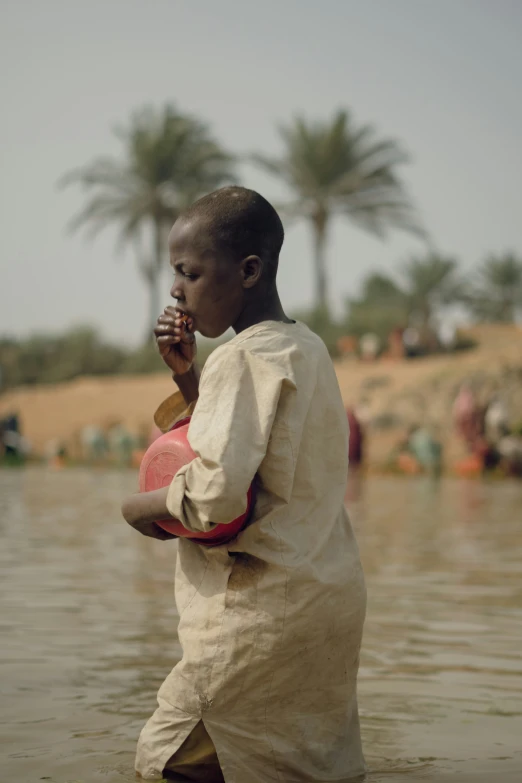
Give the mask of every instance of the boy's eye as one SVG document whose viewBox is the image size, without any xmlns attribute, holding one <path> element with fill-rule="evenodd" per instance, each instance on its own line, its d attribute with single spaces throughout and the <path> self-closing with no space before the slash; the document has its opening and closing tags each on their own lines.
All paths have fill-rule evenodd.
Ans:
<svg viewBox="0 0 522 783">
<path fill-rule="evenodd" d="M 173 271 L 174 275 L 178 274 L 187 279 L 192 281 L 198 279 L 200 275 L 196 273 L 189 273 L 184 270 L 181 266 L 176 266 Z"/>
</svg>

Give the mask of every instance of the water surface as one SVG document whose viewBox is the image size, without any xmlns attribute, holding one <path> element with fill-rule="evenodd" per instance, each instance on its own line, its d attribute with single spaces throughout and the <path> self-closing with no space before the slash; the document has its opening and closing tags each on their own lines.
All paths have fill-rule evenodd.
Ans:
<svg viewBox="0 0 522 783">
<path fill-rule="evenodd" d="M 403 781 L 522 781 L 522 484 L 476 482 L 372 477 L 365 482 L 351 481 L 348 500 L 368 581 L 369 604 L 360 677 L 360 710 L 370 783 Z M 2 746 L 0 783 L 32 783 L 43 779 L 56 783 L 129 783 L 134 780 L 133 759 L 137 734 L 154 707 L 157 687 L 179 657 L 172 583 L 175 544 L 151 541 L 136 534 L 119 518 L 119 499 L 135 489 L 136 474 L 81 470 L 57 472 L 34 468 L 0 472 L 0 575 L 2 582 L 0 669 L 2 692 L 0 711 Z"/>
</svg>

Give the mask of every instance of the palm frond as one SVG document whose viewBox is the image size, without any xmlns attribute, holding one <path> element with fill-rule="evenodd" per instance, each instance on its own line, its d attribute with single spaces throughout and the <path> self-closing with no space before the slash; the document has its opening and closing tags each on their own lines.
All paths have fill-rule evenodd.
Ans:
<svg viewBox="0 0 522 783">
<path fill-rule="evenodd" d="M 284 156 L 279 159 L 258 155 L 251 156 L 252 160 L 270 173 L 284 180 L 296 193 L 297 201 L 305 205 L 307 214 L 311 214 L 310 203 L 315 201 L 318 208 L 325 209 L 331 214 L 345 215 L 369 232 L 384 236 L 388 230 L 398 228 L 425 238 L 426 233 L 395 169 L 408 161 L 408 156 L 402 146 L 392 139 L 378 137 L 372 126 L 355 127 L 348 111 L 339 110 L 328 122 L 310 122 L 298 115 L 290 124 L 278 128 L 284 145 Z"/>
<path fill-rule="evenodd" d="M 480 320 L 492 322 L 512 322 L 515 318 L 518 311 L 522 310 L 522 259 L 518 258 L 512 251 L 501 255 L 492 255 L 485 259 L 479 270 L 474 283 L 468 292 L 466 303 L 474 316 Z"/>
<path fill-rule="evenodd" d="M 115 134 L 122 144 L 124 153 L 121 159 L 100 156 L 88 164 L 68 172 L 59 179 L 58 186 L 62 188 L 72 185 L 79 186 L 90 195 L 86 205 L 69 223 L 69 231 L 88 227 L 88 236 L 94 237 L 108 225 L 118 224 L 120 228 L 120 244 L 132 239 L 141 226 L 151 222 L 172 223 L 183 208 L 200 196 L 232 180 L 233 158 L 212 137 L 206 125 L 192 117 L 179 113 L 172 104 L 158 111 L 148 105 L 132 114 L 129 124 L 115 129 Z"/>
</svg>

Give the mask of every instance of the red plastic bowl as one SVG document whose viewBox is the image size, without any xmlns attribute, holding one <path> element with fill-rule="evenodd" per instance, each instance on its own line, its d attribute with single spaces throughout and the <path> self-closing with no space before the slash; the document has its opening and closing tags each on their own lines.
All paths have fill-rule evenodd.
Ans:
<svg viewBox="0 0 522 783">
<path fill-rule="evenodd" d="M 168 432 L 157 438 L 147 450 L 140 465 L 139 480 L 140 493 L 165 487 L 170 484 L 180 468 L 193 460 L 197 456 L 190 446 L 187 437 L 190 417 L 179 422 Z M 246 524 L 252 507 L 252 494 L 252 485 L 247 492 L 247 507 L 245 513 L 228 524 L 219 524 L 210 532 L 195 532 L 187 530 L 180 521 L 170 518 L 166 520 L 158 520 L 157 524 L 165 530 L 179 537 L 185 537 L 207 546 L 217 546 L 233 539 Z"/>
</svg>

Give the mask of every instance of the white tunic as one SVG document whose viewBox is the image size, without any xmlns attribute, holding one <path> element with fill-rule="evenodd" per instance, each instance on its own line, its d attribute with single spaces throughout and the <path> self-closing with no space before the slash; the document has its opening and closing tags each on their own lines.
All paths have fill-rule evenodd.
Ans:
<svg viewBox="0 0 522 783">
<path fill-rule="evenodd" d="M 294 783 L 311 780 L 344 783 L 364 773 L 356 695 L 356 681 L 366 602 L 365 585 L 356 542 L 344 505 L 347 470 L 347 420 L 332 363 L 322 341 L 301 323 L 289 324 L 266 321 L 247 329 L 211 355 L 201 376 L 199 397 L 189 429 L 189 442 L 199 457 L 180 471 L 169 487 L 168 510 L 190 530 L 210 530 L 215 523 L 227 523 L 245 511 L 248 487 L 257 473 L 257 499 L 251 524 L 232 542 L 212 549 L 180 538 L 174 591 L 180 618 L 178 633 L 184 655 L 160 688 L 157 709 L 140 734 L 136 768 L 145 779 L 160 779 L 166 762 L 201 719 L 213 741 L 227 783 Z"/>
</svg>

